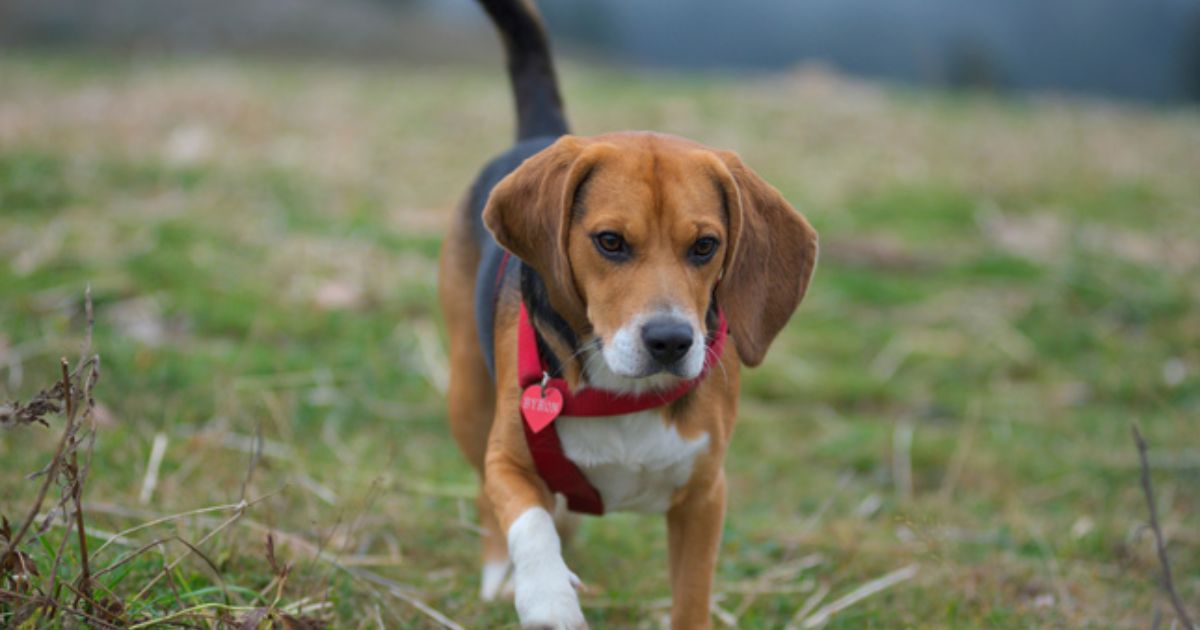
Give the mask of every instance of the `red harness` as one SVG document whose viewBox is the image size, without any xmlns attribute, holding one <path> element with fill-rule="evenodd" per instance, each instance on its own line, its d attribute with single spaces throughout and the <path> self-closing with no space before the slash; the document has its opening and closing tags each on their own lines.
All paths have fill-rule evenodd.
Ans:
<svg viewBox="0 0 1200 630">
<path fill-rule="evenodd" d="M 601 496 L 575 464 L 566 457 L 553 422 L 560 415 L 589 417 L 623 415 L 667 405 L 693 390 L 721 357 L 727 333 L 727 325 L 723 314 L 718 310 L 719 323 L 715 332 L 708 341 L 704 368 L 696 378 L 682 382 L 670 390 L 631 395 L 585 387 L 574 392 L 563 378 L 551 378 L 538 348 L 535 330 L 523 302 L 520 308 L 518 331 L 518 379 L 522 388 L 521 407 L 526 440 L 538 473 L 552 491 L 564 495 L 571 511 L 600 515 L 605 512 Z"/>
</svg>

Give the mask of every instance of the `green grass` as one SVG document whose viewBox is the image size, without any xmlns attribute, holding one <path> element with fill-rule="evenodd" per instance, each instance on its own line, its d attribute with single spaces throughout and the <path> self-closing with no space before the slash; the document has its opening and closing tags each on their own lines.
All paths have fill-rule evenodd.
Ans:
<svg viewBox="0 0 1200 630">
<path fill-rule="evenodd" d="M 809 296 L 767 358 L 743 383 L 743 412 L 729 459 L 730 504 L 717 580 L 718 604 L 747 628 L 781 628 L 817 589 L 830 588 L 824 604 L 889 571 L 916 562 L 918 575 L 835 615 L 828 627 L 1146 627 L 1162 599 L 1128 427 L 1137 420 L 1151 443 L 1159 502 L 1182 597 L 1200 613 L 1200 120 L 1197 111 L 1160 111 L 1048 99 L 1015 101 L 888 90 L 808 72 L 751 81 L 643 76 L 567 66 L 566 100 L 579 133 L 652 127 L 734 150 L 803 209 L 822 235 L 823 257 Z M 499 68 L 428 69 L 218 61 L 141 63 L 8 55 L 0 66 L 0 399 L 26 399 L 55 378 L 58 357 L 78 353 L 83 287 L 91 285 L 97 314 L 95 345 L 103 358 L 100 432 L 86 498 L 94 545 L 149 518 L 238 501 L 256 431 L 266 450 L 246 489 L 249 497 L 271 495 L 203 549 L 219 571 L 192 557 L 175 571 L 176 594 L 162 583 L 129 609 L 146 619 L 201 602 L 261 606 L 272 575 L 264 557 L 265 530 L 276 530 L 280 557 L 296 564 L 281 602 L 327 598 L 335 627 L 393 626 L 428 627 L 431 621 L 410 605 L 307 554 L 306 542 L 409 587 L 414 595 L 469 628 L 513 626 L 511 605 L 479 603 L 472 493 L 476 480 L 449 438 L 437 385 L 444 369 L 434 285 L 441 224 L 478 167 L 512 137 L 509 97 Z M 567 561 L 592 589 L 582 600 L 594 627 L 653 627 L 665 612 L 665 538 L 660 518 L 620 515 L 587 521 Z M 56 426 L 0 432 L 0 513 L 17 522 L 37 491 L 25 477 L 51 457 Z M 107 577 L 106 587 L 127 599 L 161 570 L 163 555 L 152 552 Z M 197 541 L 225 516 L 190 517 L 131 535 L 130 545 L 172 535 Z M 147 504 L 138 500 L 155 434 L 169 440 L 156 488 Z M 134 548 L 113 544 L 92 562 L 104 567 Z M 906 457 L 911 463 L 911 494 L 898 483 Z M 911 450 L 897 449 L 897 431 L 912 430 Z M 821 554 L 815 567 L 787 570 L 809 554 Z M 63 529 L 51 528 L 40 544 L 56 546 Z M 170 559 L 188 550 L 171 542 Z"/>
</svg>

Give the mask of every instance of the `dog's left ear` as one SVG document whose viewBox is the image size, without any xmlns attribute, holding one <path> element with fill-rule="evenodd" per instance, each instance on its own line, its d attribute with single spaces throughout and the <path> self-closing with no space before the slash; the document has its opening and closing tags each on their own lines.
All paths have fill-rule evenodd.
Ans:
<svg viewBox="0 0 1200 630">
<path fill-rule="evenodd" d="M 527 159 L 493 188 L 483 212 L 483 221 L 498 243 L 532 267 L 548 285 L 551 305 L 576 328 L 586 325 L 586 314 L 582 300 L 575 286 L 567 250 L 571 213 L 576 200 L 576 192 L 598 161 L 613 146 L 568 135 L 560 138 L 550 146 Z"/>
<path fill-rule="evenodd" d="M 744 165 L 735 153 L 718 150 L 717 179 L 725 192 L 729 218 L 729 245 L 726 249 L 724 275 L 717 288 L 717 302 L 723 308 L 740 358 L 748 367 L 760 364 L 773 340 L 785 325 L 805 294 L 815 267 L 818 251 L 817 231 L 782 196 L 777 190 Z"/>
</svg>

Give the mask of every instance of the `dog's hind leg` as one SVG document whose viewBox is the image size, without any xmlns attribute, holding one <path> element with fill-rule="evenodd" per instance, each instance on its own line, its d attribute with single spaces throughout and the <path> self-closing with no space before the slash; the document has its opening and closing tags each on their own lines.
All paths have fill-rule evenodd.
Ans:
<svg viewBox="0 0 1200 630">
<path fill-rule="evenodd" d="M 498 524 L 491 504 L 483 494 L 483 468 L 488 436 L 495 410 L 495 389 L 479 344 L 474 309 L 475 269 L 479 262 L 479 248 L 472 240 L 467 222 L 459 219 L 452 226 L 442 249 L 439 271 L 439 296 L 447 327 L 450 365 L 449 384 L 447 395 L 449 424 L 453 435 L 461 451 L 480 476 L 480 496 L 477 502 L 480 522 L 483 529 L 482 571 L 480 592 L 484 600 L 491 599 L 500 593 L 509 566 L 506 539 Z M 460 219 L 464 217 L 465 208 L 459 207 Z"/>
<path fill-rule="evenodd" d="M 480 387 L 473 382 L 470 387 L 462 383 L 456 387 L 452 376 L 449 392 L 449 409 L 454 435 L 461 449 L 480 475 L 480 490 L 476 502 L 482 534 L 482 565 L 480 592 L 482 600 L 492 600 L 501 594 L 510 565 L 505 535 L 499 524 L 493 507 L 483 491 L 483 455 L 486 449 L 487 429 L 491 423 L 491 418 L 479 418 L 479 414 L 494 414 L 490 390 L 485 397 L 475 390 Z M 490 385 L 485 371 L 481 367 L 483 383 Z"/>
<path fill-rule="evenodd" d="M 490 502 L 481 487 L 476 503 L 479 512 L 483 543 L 483 557 L 480 590 L 481 600 L 490 601 L 501 595 L 512 597 L 512 586 L 507 580 L 511 565 L 508 555 L 507 541 Z"/>
</svg>

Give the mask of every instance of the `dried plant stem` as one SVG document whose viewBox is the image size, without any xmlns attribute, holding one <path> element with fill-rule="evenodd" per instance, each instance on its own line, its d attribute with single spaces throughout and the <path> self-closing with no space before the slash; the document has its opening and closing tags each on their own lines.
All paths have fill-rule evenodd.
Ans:
<svg viewBox="0 0 1200 630">
<path fill-rule="evenodd" d="M 206 603 L 177 611 L 168 615 L 128 626 L 128 630 L 137 630 L 153 626 L 165 624 L 172 621 L 210 610 L 215 610 L 227 612 L 253 612 L 259 609 L 252 606 L 233 606 L 221 603 Z"/>
<path fill-rule="evenodd" d="M 412 606 L 448 630 L 466 630 L 461 626 L 411 593 L 402 585 L 372 572 L 356 568 L 347 567 L 334 563 L 338 568 L 355 577 L 382 587 L 388 593 Z"/>
<path fill-rule="evenodd" d="M 87 543 L 81 497 L 82 493 L 82 481 L 79 475 L 78 454 L 76 449 L 72 447 L 68 467 L 71 498 L 74 505 L 75 519 L 77 531 L 81 569 L 79 580 L 80 589 L 84 595 L 84 607 L 90 612 L 92 595 Z M 61 358 L 62 385 L 66 402 L 68 425 L 74 424 L 77 410 L 74 404 L 74 399 L 67 358 Z M 89 292 L 87 303 L 89 314 L 89 338 L 90 334 L 91 305 Z"/>
<path fill-rule="evenodd" d="M 76 615 L 99 627 L 115 630 L 122 630 L 122 626 L 116 625 L 83 611 L 69 607 L 49 597 L 41 595 L 28 595 L 0 588 L 0 595 L 11 599 L 27 601 L 39 607 L 43 606 Z"/>
<path fill-rule="evenodd" d="M 203 545 L 215 536 L 239 520 L 243 515 L 248 503 L 244 500 L 238 503 L 238 508 L 235 513 L 203 537 L 193 545 L 187 545 L 191 548 L 196 549 Z M 140 600 L 163 576 L 172 570 L 189 555 L 185 553 L 180 555 L 151 580 L 135 595 L 130 600 L 131 602 Z"/>
<path fill-rule="evenodd" d="M 75 594 L 78 599 L 84 599 L 88 606 L 84 611 L 79 611 L 72 609 L 64 609 L 74 613 L 84 615 L 84 618 L 91 618 L 86 613 L 92 613 L 97 609 L 102 607 L 97 601 L 86 595 L 76 588 L 65 582 L 64 586 Z M 118 620 L 122 622 L 122 626 L 128 623 L 122 616 L 118 616 Z"/>
<path fill-rule="evenodd" d="M 251 500 L 228 504 L 200 508 L 175 514 L 156 517 L 151 520 L 121 531 L 115 534 L 96 550 L 97 555 L 117 540 L 124 538 L 133 533 L 165 523 L 189 517 L 213 512 L 230 511 L 242 511 L 280 493 L 279 489 Z M 134 513 L 126 510 L 115 509 L 107 504 L 89 504 L 89 510 L 126 516 L 145 514 L 147 512 L 138 512 Z"/>
<path fill-rule="evenodd" d="M 809 614 L 821 603 L 831 590 L 830 585 L 826 582 L 822 582 L 820 586 L 806 600 L 800 609 L 796 612 L 791 621 L 786 627 L 786 630 L 796 630 L 798 624 L 808 617 Z"/>
<path fill-rule="evenodd" d="M 0 554 L 0 564 L 4 564 L 17 547 L 40 512 L 42 506 L 50 486 L 57 477 L 59 467 L 62 463 L 64 451 L 73 433 L 73 418 L 68 414 L 67 422 L 41 486 L 36 499 L 27 516 L 18 530 L 9 540 L 3 554 Z"/>
<path fill-rule="evenodd" d="M 822 626 L 837 613 L 868 597 L 918 575 L 918 565 L 911 564 L 863 584 L 844 596 L 824 606 L 800 623 L 800 628 L 816 628 Z"/>
<path fill-rule="evenodd" d="M 1157 553 L 1162 570 L 1162 584 L 1183 627 L 1187 630 L 1195 630 L 1195 626 L 1182 603 L 1175 588 L 1172 573 L 1164 539 L 1158 518 L 1150 472 L 1146 443 L 1136 424 L 1132 424 L 1132 430 L 1133 438 L 1138 450 L 1141 469 L 1141 483 L 1148 507 L 1150 522 L 1150 527 L 1154 536 Z"/>
<path fill-rule="evenodd" d="M 91 593 L 89 559 L 87 542 L 85 531 L 83 511 L 81 505 L 81 489 L 77 484 L 73 490 L 75 509 L 75 518 L 79 542 L 81 567 L 80 587 L 83 592 L 90 597 Z M 72 462 L 72 466 L 75 467 L 75 462 Z"/>
</svg>

